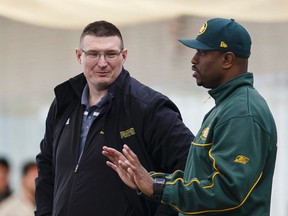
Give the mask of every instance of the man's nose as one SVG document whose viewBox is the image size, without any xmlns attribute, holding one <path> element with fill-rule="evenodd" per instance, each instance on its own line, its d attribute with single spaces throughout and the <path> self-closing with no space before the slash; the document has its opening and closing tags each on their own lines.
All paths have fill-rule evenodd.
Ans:
<svg viewBox="0 0 288 216">
<path fill-rule="evenodd" d="M 105 54 L 99 54 L 98 65 L 103 66 L 107 65 L 107 61 L 105 57 Z"/>
</svg>

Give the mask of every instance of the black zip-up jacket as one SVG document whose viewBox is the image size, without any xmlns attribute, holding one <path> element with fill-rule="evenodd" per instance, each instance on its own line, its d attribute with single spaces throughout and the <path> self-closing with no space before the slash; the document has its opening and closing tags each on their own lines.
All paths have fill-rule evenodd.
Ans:
<svg viewBox="0 0 288 216">
<path fill-rule="evenodd" d="M 168 206 L 160 205 L 140 196 L 133 190 L 125 186 L 115 172 L 104 163 L 108 160 L 101 154 L 103 145 L 111 146 L 121 151 L 123 144 L 129 145 L 136 154 L 141 162 L 148 171 L 157 170 L 161 172 L 170 173 L 178 169 L 184 168 L 189 148 L 194 136 L 182 121 L 180 113 L 175 104 L 165 96 L 140 83 L 129 75 L 128 71 L 124 69 L 108 91 L 109 101 L 92 125 L 87 136 L 83 154 L 79 162 L 79 146 L 82 118 L 84 109 L 81 104 L 81 97 L 83 89 L 86 84 L 86 80 L 83 73 L 57 86 L 54 90 L 56 96 L 50 107 L 46 121 L 46 129 L 44 137 L 40 145 L 40 152 L 37 156 L 38 174 L 36 181 L 36 216 L 50 215 L 57 216 L 107 216 L 128 216 L 177 215 L 177 213 Z"/>
</svg>

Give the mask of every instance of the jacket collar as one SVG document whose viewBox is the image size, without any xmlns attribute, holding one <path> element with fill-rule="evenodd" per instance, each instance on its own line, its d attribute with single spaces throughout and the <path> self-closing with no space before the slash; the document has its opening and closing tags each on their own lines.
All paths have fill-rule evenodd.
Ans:
<svg viewBox="0 0 288 216">
<path fill-rule="evenodd" d="M 116 80 L 115 81 L 110 87 L 108 91 L 108 95 L 109 93 L 113 98 L 117 93 L 122 92 L 125 87 L 126 86 L 128 86 L 124 83 L 126 83 L 130 76 L 129 72 L 123 68 L 120 74 Z"/>
<path fill-rule="evenodd" d="M 214 89 L 208 91 L 209 94 L 214 98 L 216 105 L 218 104 L 226 98 L 233 92 L 238 88 L 244 86 L 248 86 L 253 87 L 253 74 L 249 72 L 242 74 L 224 84 Z"/>
<path fill-rule="evenodd" d="M 82 73 L 58 85 L 54 88 L 54 92 L 57 100 L 57 105 L 59 109 L 63 108 L 63 106 L 65 107 L 71 104 L 73 101 L 78 100 L 81 102 L 81 96 L 84 88 L 87 83 L 86 79 L 83 73 Z M 116 80 L 115 81 L 110 87 L 108 91 L 109 96 L 112 98 L 118 93 L 122 91 L 125 85 L 126 87 L 125 83 L 130 76 L 129 72 L 123 68 L 120 74 Z"/>
</svg>

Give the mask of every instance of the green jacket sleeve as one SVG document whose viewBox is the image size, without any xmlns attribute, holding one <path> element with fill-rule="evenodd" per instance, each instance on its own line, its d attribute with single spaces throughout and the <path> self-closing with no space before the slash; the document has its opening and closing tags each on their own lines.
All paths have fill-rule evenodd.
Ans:
<svg viewBox="0 0 288 216">
<path fill-rule="evenodd" d="M 185 170 L 185 175 L 181 177 L 178 172 L 171 176 L 166 176 L 166 180 L 162 201 L 171 205 L 178 211 L 187 214 L 200 214 L 232 211 L 243 205 L 251 194 L 261 179 L 268 154 L 272 149 L 269 148 L 270 136 L 251 116 L 239 119 L 232 119 L 213 128 L 213 124 L 208 133 L 206 142 L 203 143 L 200 136 L 197 136 L 191 147 Z"/>
</svg>

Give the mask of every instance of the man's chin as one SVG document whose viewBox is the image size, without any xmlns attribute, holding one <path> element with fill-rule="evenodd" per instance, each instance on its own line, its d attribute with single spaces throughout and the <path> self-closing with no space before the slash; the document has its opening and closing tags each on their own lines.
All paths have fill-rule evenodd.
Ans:
<svg viewBox="0 0 288 216">
<path fill-rule="evenodd" d="M 92 84 L 96 90 L 97 89 L 99 91 L 107 90 L 110 86 L 112 82 L 110 82 L 112 81 L 108 82 L 108 77 L 106 80 L 100 79 L 102 80 L 97 80 L 97 82 L 93 82 Z"/>
<path fill-rule="evenodd" d="M 202 82 L 201 81 L 196 79 L 196 83 L 198 86 L 202 86 Z"/>
</svg>

